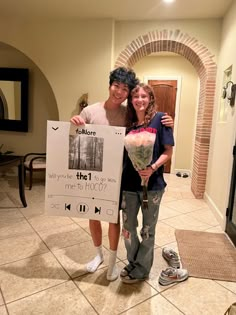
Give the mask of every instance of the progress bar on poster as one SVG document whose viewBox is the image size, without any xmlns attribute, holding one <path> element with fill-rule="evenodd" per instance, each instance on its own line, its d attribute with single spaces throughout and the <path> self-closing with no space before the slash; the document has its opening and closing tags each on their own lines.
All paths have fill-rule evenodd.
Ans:
<svg viewBox="0 0 236 315">
<path fill-rule="evenodd" d="M 59 197 L 72 197 L 79 198 L 83 200 L 83 199 L 98 200 L 105 201 L 111 203 L 113 205 L 117 205 L 117 202 L 113 200 L 106 199 L 94 197 L 87 197 L 83 196 L 83 197 L 71 195 L 66 195 L 52 194 L 48 194 L 48 198 Z"/>
</svg>

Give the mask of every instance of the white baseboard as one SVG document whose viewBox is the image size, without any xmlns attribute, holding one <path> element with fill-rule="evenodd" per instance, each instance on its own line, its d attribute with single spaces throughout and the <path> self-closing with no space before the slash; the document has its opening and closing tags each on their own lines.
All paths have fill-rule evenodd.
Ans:
<svg viewBox="0 0 236 315">
<path fill-rule="evenodd" d="M 204 196 L 204 200 L 205 200 L 212 211 L 216 219 L 219 223 L 223 231 L 225 231 L 226 223 L 226 213 L 224 214 L 222 214 L 218 208 L 208 194 L 205 191 Z"/>
</svg>

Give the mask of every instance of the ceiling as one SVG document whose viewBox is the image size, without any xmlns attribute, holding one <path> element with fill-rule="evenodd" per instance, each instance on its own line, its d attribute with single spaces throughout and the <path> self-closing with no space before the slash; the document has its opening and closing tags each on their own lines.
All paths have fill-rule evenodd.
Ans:
<svg viewBox="0 0 236 315">
<path fill-rule="evenodd" d="M 160 0 L 65 0 L 10 0 L 6 1 L 2 0 L 0 3 L 0 15 L 7 18 L 40 19 L 67 19 L 112 18 L 116 20 L 162 20 L 187 19 L 222 18 L 226 12 L 233 0 L 177 0 L 172 4 L 165 4 Z"/>
</svg>

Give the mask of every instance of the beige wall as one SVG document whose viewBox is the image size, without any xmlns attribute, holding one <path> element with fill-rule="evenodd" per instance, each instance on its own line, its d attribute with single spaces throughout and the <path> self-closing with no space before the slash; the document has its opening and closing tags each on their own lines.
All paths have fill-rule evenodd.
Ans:
<svg viewBox="0 0 236 315">
<path fill-rule="evenodd" d="M 88 92 L 90 104 L 96 101 L 105 99 L 108 94 L 108 76 L 111 68 L 113 31 L 113 20 L 75 21 L 27 22 L 11 21 L 3 19 L 0 14 L 0 67 L 25 67 L 30 69 L 29 102 L 29 133 L 0 131 L 0 143 L 5 143 L 4 148 L 13 150 L 17 154 L 23 154 L 34 151 L 39 152 L 46 150 L 46 119 L 69 121 L 70 117 L 79 111 L 78 101 L 81 95 Z M 13 48 L 8 47 L 1 42 L 12 46 Z"/>
<path fill-rule="evenodd" d="M 169 28 L 174 29 L 178 28 L 191 34 L 205 44 L 214 55 L 218 56 L 219 36 L 221 24 L 219 20 L 201 21 L 182 21 L 158 22 L 122 22 L 114 23 L 112 19 L 98 20 L 79 20 L 44 21 L 40 22 L 30 21 L 5 20 L 0 14 L 0 42 L 8 44 L 22 52 L 34 66 L 40 70 L 45 78 L 44 84 L 50 89 L 54 97 L 51 107 L 57 105 L 59 117 L 55 114 L 51 119 L 68 121 L 72 115 L 79 112 L 78 101 L 82 94 L 88 93 L 89 104 L 105 99 L 108 94 L 108 76 L 116 57 L 125 46 L 139 35 L 147 31 L 159 28 Z M 3 134 L 6 142 L 13 144 L 15 153 L 29 152 L 33 146 L 28 142 L 29 138 L 21 133 L 0 132 L 0 139 Z M 38 137 L 38 141 L 34 141 L 32 145 L 40 150 L 45 147 L 46 134 L 44 118 L 43 132 L 39 133 L 34 122 L 38 119 L 35 110 L 36 106 L 31 101 L 30 108 L 31 117 L 30 122 L 30 134 Z M 37 91 L 30 90 L 32 94 L 37 95 L 38 85 L 33 86 Z M 7 59 L 0 59 L 0 66 L 6 63 Z M 45 98 L 44 92 L 40 91 L 40 99 Z M 15 140 L 23 137 L 23 144 Z"/>
<path fill-rule="evenodd" d="M 182 171 L 186 171 L 191 173 L 193 157 L 193 150 L 195 131 L 195 123 L 197 108 L 198 76 L 193 66 L 184 58 L 180 56 L 172 54 L 172 56 L 165 57 L 165 56 L 157 57 L 159 56 L 150 56 L 143 58 L 137 63 L 134 65 L 134 69 L 140 80 L 143 81 L 145 76 L 174 77 L 179 77 L 181 82 L 180 90 L 178 91 L 179 95 L 179 103 L 176 108 L 176 115 L 174 132 L 175 136 L 175 150 L 172 162 L 172 172 Z"/>
<path fill-rule="evenodd" d="M 11 150 L 20 155 L 30 152 L 45 152 L 46 148 L 46 126 L 47 120 L 58 120 L 58 110 L 56 101 L 52 90 L 44 75 L 30 59 L 20 52 L 5 44 L 1 44 L 0 53 L 0 67 L 29 68 L 29 96 L 28 100 L 29 104 L 29 133 L 22 132 L 4 131 L 0 130 L 0 144 L 4 144 L 4 150 Z"/>
<path fill-rule="evenodd" d="M 107 95 L 108 83 L 107 77 L 111 68 L 112 43 L 113 29 L 113 21 L 109 19 L 105 20 L 69 21 L 68 20 L 56 21 L 28 22 L 10 21 L 0 18 L 0 41 L 7 43 L 18 49 L 28 56 L 42 71 L 50 84 L 55 95 L 59 111 L 59 116 L 60 120 L 69 120 L 74 110 L 76 110 L 77 101 L 82 94 L 89 92 L 89 103 L 104 99 Z"/>
<path fill-rule="evenodd" d="M 231 9 L 224 19 L 223 26 L 221 46 L 219 58 L 217 77 L 217 83 L 214 115 L 210 151 L 206 190 L 206 197 L 215 213 L 223 228 L 225 225 L 225 217 L 226 209 L 228 205 L 228 201 L 233 159 L 232 152 L 236 134 L 236 110 L 235 106 L 232 108 L 228 105 L 227 116 L 225 122 L 221 122 L 219 119 L 220 104 L 222 89 L 223 72 L 230 66 L 233 65 L 232 74 L 232 79 L 235 84 L 236 80 L 236 36 L 235 38 L 236 30 L 236 2 L 234 1 Z"/>
<path fill-rule="evenodd" d="M 220 46 L 221 24 L 221 20 L 217 19 L 213 19 L 209 20 L 192 20 L 160 21 L 153 21 L 149 22 L 139 21 L 134 22 L 132 21 L 119 21 L 115 23 L 115 51 L 114 55 L 116 59 L 121 51 L 129 44 L 135 39 L 142 35 L 154 30 L 164 30 L 162 29 L 174 30 L 178 29 L 192 37 L 196 38 L 200 42 L 209 49 L 209 50 L 215 57 L 215 62 L 218 56 Z"/>
</svg>

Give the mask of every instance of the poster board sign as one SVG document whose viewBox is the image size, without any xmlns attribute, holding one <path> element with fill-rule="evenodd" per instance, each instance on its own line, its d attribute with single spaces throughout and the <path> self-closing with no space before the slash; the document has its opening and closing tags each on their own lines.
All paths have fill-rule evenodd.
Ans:
<svg viewBox="0 0 236 315">
<path fill-rule="evenodd" d="M 124 146 L 125 127 L 118 127 L 87 124 L 82 126 L 76 126 L 68 122 L 52 121 L 47 121 L 47 148 L 46 177 L 45 207 L 47 215 L 79 217 L 116 223 L 118 218 L 120 187 Z"/>
</svg>

